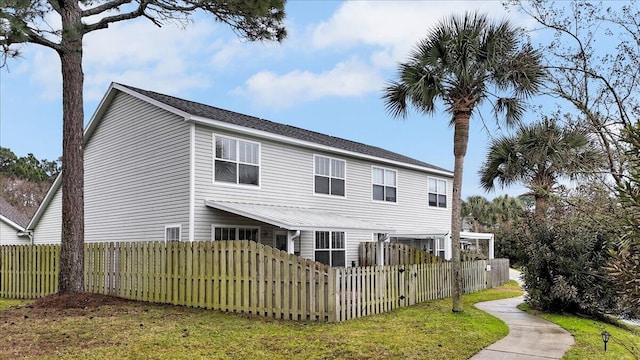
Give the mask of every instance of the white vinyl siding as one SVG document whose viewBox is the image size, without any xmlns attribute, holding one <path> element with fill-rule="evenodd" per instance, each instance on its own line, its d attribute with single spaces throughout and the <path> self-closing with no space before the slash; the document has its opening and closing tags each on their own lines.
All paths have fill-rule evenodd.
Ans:
<svg viewBox="0 0 640 360">
<path fill-rule="evenodd" d="M 29 238 L 25 236 L 26 237 L 20 237 L 16 234 L 18 234 L 18 230 L 13 226 L 8 224 L 1 220 L 0 221 L 0 245 L 20 245 L 29 244 L 30 242 Z"/>
<path fill-rule="evenodd" d="M 447 185 L 445 180 L 433 178 L 428 178 L 428 195 L 429 197 L 428 202 L 429 206 L 433 207 L 446 208 L 447 206 Z"/>
<path fill-rule="evenodd" d="M 260 170 L 260 145 L 261 144 L 219 135 L 214 135 L 214 182 L 230 183 L 235 184 L 259 186 Z"/>
<path fill-rule="evenodd" d="M 388 226 L 394 230 L 408 232 L 422 231 L 437 233 L 450 231 L 451 213 L 438 208 L 425 207 L 428 202 L 427 181 L 429 173 L 395 166 L 399 197 L 396 206 L 385 206 L 384 212 L 380 211 L 380 204 L 372 201 L 372 166 L 387 168 L 384 163 L 373 163 L 361 159 L 349 158 L 344 159 L 348 166 L 345 170 L 345 192 L 349 197 L 316 195 L 314 191 L 314 155 L 332 158 L 331 154 L 319 153 L 315 150 L 230 132 L 215 130 L 215 134 L 260 143 L 261 168 L 260 192 L 249 186 L 235 186 L 232 190 L 212 183 L 213 164 L 211 156 L 214 129 L 196 124 L 195 207 L 196 226 L 195 231 L 195 240 L 211 239 L 211 224 L 252 225 L 261 226 L 265 224 L 206 207 L 205 200 L 240 202 L 309 208 L 326 211 L 377 224 Z M 347 264 L 358 260 L 357 250 L 359 241 L 371 241 L 371 231 L 349 231 L 347 245 Z M 302 256 L 313 259 L 314 249 L 313 233 L 303 231 L 296 243 L 300 242 Z M 451 197 L 451 178 L 442 177 L 447 183 L 447 197 Z M 273 237 L 269 239 L 261 238 L 261 242 L 268 245 L 273 243 Z"/>
<path fill-rule="evenodd" d="M 61 210 L 62 206 L 62 193 L 60 189 L 58 189 L 52 199 L 48 206 L 45 210 L 33 231 L 33 240 L 34 244 L 44 244 L 61 243 L 61 234 L 62 214 Z"/>
<path fill-rule="evenodd" d="M 346 161 L 339 159 L 332 158 L 316 155 L 314 155 L 314 192 L 317 194 L 322 194 L 345 197 L 346 181 Z"/>
<path fill-rule="evenodd" d="M 372 199 L 376 201 L 397 202 L 397 171 L 378 167 L 372 167 Z"/>
<path fill-rule="evenodd" d="M 117 93 L 88 142 L 85 151 L 85 242 L 123 241 L 164 241 L 166 224 L 183 224 L 184 233 L 180 238 L 187 239 L 189 216 L 189 151 L 190 137 L 189 124 L 181 117 L 123 93 Z"/>
</svg>

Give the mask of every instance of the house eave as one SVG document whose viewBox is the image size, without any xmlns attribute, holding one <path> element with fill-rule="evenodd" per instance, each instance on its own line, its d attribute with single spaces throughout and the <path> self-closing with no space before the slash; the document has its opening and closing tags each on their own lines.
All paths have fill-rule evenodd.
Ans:
<svg viewBox="0 0 640 360">
<path fill-rule="evenodd" d="M 7 224 L 18 231 L 23 231 L 26 229 L 5 216 L 1 215 L 0 216 L 0 221 L 1 221 Z"/>
</svg>

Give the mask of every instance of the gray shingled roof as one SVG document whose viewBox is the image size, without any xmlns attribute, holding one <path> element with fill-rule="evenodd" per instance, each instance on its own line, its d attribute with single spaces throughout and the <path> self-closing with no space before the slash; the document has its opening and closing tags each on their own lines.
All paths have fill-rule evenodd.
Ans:
<svg viewBox="0 0 640 360">
<path fill-rule="evenodd" d="M 16 209 L 15 207 L 10 204 L 4 199 L 0 197 L 0 214 L 8 219 L 24 228 L 25 228 L 29 222 L 29 218 L 24 214 Z"/>
<path fill-rule="evenodd" d="M 185 100 L 171 96 L 120 84 L 125 87 L 164 104 L 193 115 L 267 132 L 309 142 L 376 157 L 429 168 L 436 170 L 451 172 L 449 170 L 380 148 L 320 133 L 304 129 L 230 111 L 191 101 Z"/>
</svg>

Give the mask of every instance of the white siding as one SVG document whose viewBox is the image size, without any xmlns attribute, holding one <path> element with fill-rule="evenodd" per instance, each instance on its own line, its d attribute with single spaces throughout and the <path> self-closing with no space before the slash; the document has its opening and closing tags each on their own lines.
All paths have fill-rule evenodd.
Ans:
<svg viewBox="0 0 640 360">
<path fill-rule="evenodd" d="M 122 241 L 164 241 L 165 224 L 182 224 L 182 239 L 188 239 L 189 169 L 189 126 L 182 118 L 125 94 L 118 93 L 85 147 L 85 242 Z M 34 230 L 36 243 L 59 243 L 61 231 L 61 191 L 59 189 Z"/>
<path fill-rule="evenodd" d="M 429 174 L 415 170 L 389 166 L 385 164 L 320 152 L 314 150 L 212 129 L 202 126 L 196 126 L 196 170 L 195 215 L 196 221 L 195 236 L 197 240 L 211 238 L 209 222 L 214 213 L 221 212 L 206 207 L 205 200 L 231 201 L 306 207 L 334 212 L 373 223 L 380 224 L 404 232 L 446 232 L 450 230 L 451 214 L 451 179 Z M 224 135 L 259 142 L 261 147 L 260 187 L 231 185 L 213 182 L 213 135 L 214 131 L 218 135 Z M 346 160 L 346 197 L 314 195 L 313 155 L 323 155 Z M 397 203 L 386 203 L 372 200 L 371 165 L 397 170 Z M 428 207 L 428 183 L 426 179 L 430 176 L 447 180 L 447 209 Z M 347 232 L 347 264 L 357 260 L 357 251 L 359 242 L 372 240 L 372 233 L 360 231 Z M 314 246 L 311 232 L 303 232 L 301 238 L 301 255 L 313 259 Z"/>
<path fill-rule="evenodd" d="M 30 242 L 28 237 L 20 237 L 17 235 L 18 231 L 16 228 L 8 224 L 1 220 L 0 221 L 0 245 L 20 245 L 29 244 Z"/>
<path fill-rule="evenodd" d="M 88 142 L 85 152 L 85 242 L 108 241 L 164 241 L 165 224 L 182 224 L 182 239 L 188 239 L 189 161 L 189 126 L 182 118 L 123 93 L 118 93 Z"/>
<path fill-rule="evenodd" d="M 60 243 L 61 239 L 61 206 L 62 200 L 61 191 L 58 190 L 49 204 L 33 231 L 33 239 L 35 244 L 41 244 Z"/>
</svg>

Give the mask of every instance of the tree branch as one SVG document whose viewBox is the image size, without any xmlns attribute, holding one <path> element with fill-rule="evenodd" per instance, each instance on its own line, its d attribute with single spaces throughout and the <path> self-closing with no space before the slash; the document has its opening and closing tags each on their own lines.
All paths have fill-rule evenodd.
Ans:
<svg viewBox="0 0 640 360">
<path fill-rule="evenodd" d="M 22 20 L 6 12 L 0 13 L 0 17 L 14 23 L 19 23 L 22 29 L 21 33 L 17 33 L 11 32 L 4 35 L 4 39 L 0 39 L 0 45 L 3 49 L 6 54 L 7 52 L 7 47 L 14 44 L 30 42 L 44 46 L 52 49 L 58 51 L 61 49 L 61 45 L 45 38 L 32 29 Z"/>
<path fill-rule="evenodd" d="M 102 5 L 87 9 L 83 10 L 81 13 L 82 18 L 86 17 L 103 13 L 103 12 L 115 9 L 122 5 L 127 4 L 132 2 L 132 0 L 114 0 L 116 1 L 111 1 Z"/>
<path fill-rule="evenodd" d="M 47 1 L 52 8 L 53 8 L 56 13 L 61 14 L 61 10 L 59 2 L 56 0 L 47 0 Z"/>
<path fill-rule="evenodd" d="M 560 66 L 546 66 L 547 69 L 564 70 L 566 71 L 581 72 L 595 79 L 601 80 L 614 98 L 617 106 L 620 112 L 621 119 L 623 124 L 627 125 L 631 124 L 631 123 L 625 109 L 624 108 L 622 100 L 619 97 L 615 89 L 605 77 L 590 70 L 585 68 L 580 68 Z"/>
<path fill-rule="evenodd" d="M 92 31 L 106 28 L 112 23 L 133 19 L 138 17 L 144 15 L 144 12 L 151 2 L 148 1 L 141 1 L 138 7 L 133 11 L 112 16 L 105 17 L 93 24 L 86 24 L 84 28 L 84 33 L 88 33 Z"/>
</svg>

